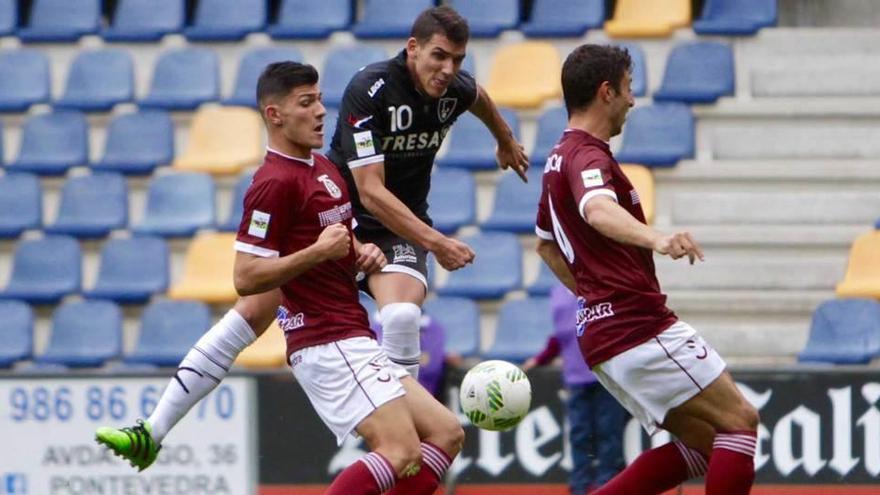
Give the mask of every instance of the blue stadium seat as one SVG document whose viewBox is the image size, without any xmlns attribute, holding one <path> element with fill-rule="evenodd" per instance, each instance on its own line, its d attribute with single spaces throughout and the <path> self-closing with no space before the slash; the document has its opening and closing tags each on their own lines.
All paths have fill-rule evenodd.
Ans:
<svg viewBox="0 0 880 495">
<path fill-rule="evenodd" d="M 431 177 L 431 187 L 429 192 L 428 201 L 434 228 L 445 234 L 451 234 L 457 231 L 461 226 L 474 224 L 476 216 L 476 185 L 472 173 L 463 170 L 449 169 L 436 169 Z"/>
<path fill-rule="evenodd" d="M 219 100 L 219 61 L 217 55 L 209 48 L 181 48 L 167 51 L 160 56 L 155 66 L 149 94 L 146 98 L 139 102 L 141 107 L 158 108 L 169 110 L 193 110 L 203 103 Z"/>
<path fill-rule="evenodd" d="M 326 107 L 326 113 L 324 119 L 324 143 L 321 152 L 322 154 L 327 155 L 330 150 L 332 139 L 335 133 L 338 121 L 338 109 L 331 107 Z"/>
<path fill-rule="evenodd" d="M 251 50 L 244 55 L 240 61 L 233 94 L 222 103 L 226 105 L 232 105 L 256 107 L 256 88 L 259 77 L 268 64 L 281 61 L 294 61 L 301 62 L 303 57 L 300 51 L 294 47 L 286 48 L 265 47 Z"/>
<path fill-rule="evenodd" d="M 131 101 L 134 96 L 134 80 L 133 63 L 127 51 L 116 49 L 82 50 L 73 61 L 69 72 L 64 93 L 60 100 L 55 102 L 55 108 L 68 108 L 86 111 L 110 111 L 115 104 Z"/>
<path fill-rule="evenodd" d="M 714 103 L 720 96 L 733 96 L 735 79 L 733 54 L 729 45 L 723 43 L 707 41 L 692 41 L 678 44 L 672 50 L 667 61 L 663 79 L 661 86 L 653 95 L 655 101 L 675 101 L 687 103 Z"/>
<path fill-rule="evenodd" d="M 0 36 L 5 36 L 13 34 L 17 28 L 18 18 L 18 0 L 0 0 Z"/>
<path fill-rule="evenodd" d="M 493 38 L 498 36 L 503 30 L 515 28 L 520 18 L 520 2 L 516 0 L 454 0 L 449 3 L 468 21 L 471 38 Z"/>
<path fill-rule="evenodd" d="M 263 30 L 266 26 L 267 14 L 267 0 L 199 0 L 195 10 L 193 25 L 184 30 L 184 35 L 191 41 L 237 41 L 242 39 L 249 33 Z"/>
<path fill-rule="evenodd" d="M 79 292 L 81 284 L 81 250 L 76 239 L 66 236 L 48 236 L 43 238 L 24 240 L 17 245 L 14 253 L 11 279 L 0 295 L 0 299 L 19 299 L 34 304 L 55 304 L 65 295 Z"/>
<path fill-rule="evenodd" d="M 381 328 L 381 325 L 377 322 L 378 310 L 375 300 L 364 292 L 359 291 L 359 301 L 367 313 L 370 325 L 374 330 L 377 328 Z"/>
<path fill-rule="evenodd" d="M 528 37 L 547 37 L 551 38 L 564 37 L 580 37 L 589 29 L 601 28 L 605 20 L 605 0 L 533 0 L 531 11 L 530 20 L 520 26 L 520 31 Z"/>
<path fill-rule="evenodd" d="M 148 305 L 142 316 L 139 338 L 133 352 L 124 357 L 125 364 L 149 364 L 159 366 L 176 367 L 202 334 L 210 328 L 212 324 L 209 307 L 204 303 L 193 301 L 161 301 Z"/>
<path fill-rule="evenodd" d="M 47 57 L 42 52 L 32 49 L 0 50 L 0 74 L 4 74 L 0 79 L 0 112 L 25 112 L 32 104 L 48 102 L 50 98 L 50 71 Z"/>
<path fill-rule="evenodd" d="M 473 248 L 477 256 L 475 263 L 450 273 L 446 285 L 438 289 L 437 293 L 442 296 L 457 296 L 478 299 L 495 299 L 503 297 L 507 291 L 520 287 L 521 279 L 522 250 L 518 240 L 514 234 L 499 232 L 495 233 L 483 233 L 465 237 L 461 239 Z"/>
<path fill-rule="evenodd" d="M 543 171 L 543 167 L 537 167 L 528 171 L 528 183 L 524 183 L 516 173 L 509 172 L 502 175 L 496 186 L 492 211 L 489 217 L 481 225 L 482 230 L 499 230 L 522 234 L 529 234 L 534 233 L 538 201 L 540 197 Z"/>
<path fill-rule="evenodd" d="M 446 339 L 445 349 L 447 354 L 457 354 L 463 357 L 474 357 L 480 353 L 480 312 L 477 303 L 470 299 L 455 297 L 442 297 L 428 300 L 423 304 L 424 312 L 428 317 L 436 319 L 444 327 Z"/>
<path fill-rule="evenodd" d="M 9 368 L 18 361 L 30 359 L 33 351 L 33 336 L 34 316 L 30 306 L 20 301 L 0 301 L 0 350 L 0 368 Z"/>
<path fill-rule="evenodd" d="M 423 10 L 433 7 L 435 2 L 431 0 L 365 0 L 363 17 L 361 21 L 352 26 L 351 31 L 358 38 L 369 39 L 408 38 L 410 33 L 413 21 Z"/>
<path fill-rule="evenodd" d="M 96 283 L 93 289 L 84 292 L 86 297 L 97 299 L 108 299 L 121 303 L 145 303 L 153 294 L 164 293 L 169 285 L 169 249 L 164 239 L 147 236 L 140 236 L 126 239 L 110 239 L 102 248 L 100 256 L 100 265 Z"/>
<path fill-rule="evenodd" d="M 753 35 L 761 28 L 777 25 L 777 0 L 705 0 L 700 18 L 694 21 L 692 25 L 694 32 L 699 34 L 736 35 Z"/>
<path fill-rule="evenodd" d="M 122 348 L 122 312 L 115 303 L 107 301 L 78 301 L 61 304 L 54 312 L 51 336 L 46 350 L 34 360 L 36 364 L 53 364 L 74 367 L 99 367 L 108 361 L 120 356 Z"/>
<path fill-rule="evenodd" d="M 567 126 L 568 117 L 565 107 L 555 107 L 547 110 L 540 116 L 537 123 L 538 129 L 535 144 L 530 155 L 530 166 L 536 168 L 543 168 L 552 149 L 560 139 Z"/>
<path fill-rule="evenodd" d="M 254 171 L 250 170 L 244 172 L 240 175 L 235 187 L 233 197 L 231 208 L 231 212 L 227 220 L 218 226 L 218 230 L 230 232 L 234 232 L 238 231 L 243 213 L 243 203 L 245 194 L 253 179 Z"/>
<path fill-rule="evenodd" d="M 7 165 L 8 171 L 17 171 L 30 172 L 43 175 L 63 175 L 70 167 L 88 164 L 88 131 L 86 119 L 82 113 L 74 111 L 58 111 L 29 117 L 25 122 L 22 133 L 22 142 L 17 160 Z"/>
<path fill-rule="evenodd" d="M 619 162 L 640 164 L 648 166 L 674 166 L 680 159 L 694 158 L 695 138 L 694 118 L 690 108 L 686 104 L 676 103 L 657 103 L 652 105 L 636 108 L 629 113 L 623 136 L 623 144 L 616 157 Z"/>
<path fill-rule="evenodd" d="M 354 74 L 366 65 L 386 59 L 388 54 L 381 48 L 359 44 L 334 49 L 326 56 L 321 76 L 321 87 L 323 94 L 323 105 L 336 108 L 340 106 L 344 91 Z"/>
<path fill-rule="evenodd" d="M 537 297 L 521 300 L 511 300 L 504 303 L 499 312 L 494 342 L 484 355 L 485 359 L 499 359 L 519 363 L 535 355 L 543 349 L 547 339 L 553 330 L 552 316 L 548 297 Z"/>
<path fill-rule="evenodd" d="M 495 155 L 496 147 L 496 142 L 490 131 L 477 117 L 470 113 L 464 113 L 452 128 L 448 152 L 436 162 L 441 166 L 477 170 L 491 170 L 497 167 Z M 519 137 L 519 122 L 516 112 L 510 109 L 504 108 L 499 110 L 504 119 L 512 129 L 514 136 Z"/>
<path fill-rule="evenodd" d="M 880 218 L 878 218 L 875 223 L 875 229 L 880 229 Z"/>
<path fill-rule="evenodd" d="M 102 30 L 101 35 L 106 41 L 115 42 L 150 42 L 159 41 L 164 35 L 181 31 L 185 20 L 185 0 L 117 0 L 116 8 L 113 17 L 111 26 Z"/>
<path fill-rule="evenodd" d="M 13 238 L 18 236 L 24 231 L 30 229 L 39 229 L 42 224 L 42 192 L 39 179 L 35 176 L 28 174 L 7 174 L 0 177 L 0 238 Z"/>
<path fill-rule="evenodd" d="M 632 84 L 631 89 L 633 96 L 642 97 L 647 94 L 647 66 L 644 51 L 638 43 L 620 43 L 616 45 L 627 49 L 632 61 Z"/>
<path fill-rule="evenodd" d="M 215 207 L 214 203 L 215 185 L 209 174 L 201 173 L 181 172 L 154 177 L 149 187 L 146 207 L 142 222 L 133 228 L 134 233 L 174 237 L 183 236 L 192 236 L 198 229 L 213 227 L 215 220 Z"/>
<path fill-rule="evenodd" d="M 28 26 L 19 29 L 17 35 L 23 42 L 74 42 L 84 35 L 97 33 L 100 25 L 101 7 L 101 0 L 32 0 Z"/>
<path fill-rule="evenodd" d="M 157 166 L 170 163 L 173 159 L 174 147 L 173 125 L 170 117 L 166 112 L 159 110 L 143 110 L 138 112 L 122 114 L 113 117 L 108 127 L 103 158 L 92 165 L 93 170 L 110 171 L 134 175 L 150 174 Z"/>
<path fill-rule="evenodd" d="M 323 0 L 319 1 L 309 0 L 282 0 L 277 23 L 269 26 L 267 32 L 272 38 L 281 39 L 321 39 L 326 38 L 335 31 L 346 30 L 352 21 L 353 9 L 351 0 Z"/>
<path fill-rule="evenodd" d="M 128 187 L 126 181 L 121 175 L 113 173 L 98 173 L 90 175 L 78 176 L 69 178 L 62 188 L 60 204 L 56 221 L 45 228 L 46 232 L 54 234 L 64 234 L 82 238 L 98 238 L 106 236 L 113 230 L 126 228 L 128 221 Z"/>
<path fill-rule="evenodd" d="M 876 357 L 880 355 L 880 302 L 872 299 L 836 299 L 823 302 L 815 311 L 813 315 L 809 339 L 805 348 L 798 356 L 800 362 L 821 362 L 839 364 L 866 364 Z"/>
<path fill-rule="evenodd" d="M 553 287 L 560 283 L 547 264 L 542 261 L 539 261 L 539 271 L 538 276 L 535 281 L 526 288 L 527 292 L 531 296 L 548 296 L 550 293 Z"/>
</svg>

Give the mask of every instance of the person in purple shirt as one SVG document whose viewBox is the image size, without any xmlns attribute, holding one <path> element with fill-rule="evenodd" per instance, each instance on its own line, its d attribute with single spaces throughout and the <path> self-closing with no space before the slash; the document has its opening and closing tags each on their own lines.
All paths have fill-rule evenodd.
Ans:
<svg viewBox="0 0 880 495">
<path fill-rule="evenodd" d="M 422 315 L 420 323 L 420 338 L 421 352 L 419 368 L 418 381 L 427 391 L 440 400 L 439 394 L 441 390 L 446 361 L 456 356 L 447 356 L 445 352 L 445 330 L 441 323 L 429 315 Z M 370 327 L 376 332 L 377 338 L 381 343 L 382 335 L 381 323 L 375 322 Z"/>
<path fill-rule="evenodd" d="M 576 338 L 576 317 L 578 306 L 576 297 L 564 286 L 558 284 L 551 292 L 551 307 L 554 324 L 554 332 L 549 338 L 545 349 L 525 362 L 522 368 L 527 371 L 535 367 L 548 364 L 560 355 L 562 359 L 562 377 L 569 396 L 566 406 L 570 425 L 569 439 L 571 447 L 573 466 L 569 481 L 571 493 L 575 495 L 583 495 L 602 485 L 615 476 L 624 466 L 622 442 L 623 432 L 628 414 L 597 380 L 584 361 Z"/>
</svg>

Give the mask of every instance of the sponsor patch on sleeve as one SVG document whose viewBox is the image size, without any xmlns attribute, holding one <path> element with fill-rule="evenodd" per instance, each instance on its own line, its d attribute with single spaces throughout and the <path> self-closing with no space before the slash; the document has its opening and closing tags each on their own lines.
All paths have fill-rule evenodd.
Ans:
<svg viewBox="0 0 880 495">
<path fill-rule="evenodd" d="M 375 151 L 371 131 L 365 131 L 361 132 L 355 133 L 353 135 L 356 150 L 358 158 L 374 155 Z"/>
<path fill-rule="evenodd" d="M 581 177 L 585 188 L 590 188 L 604 185 L 604 181 L 602 175 L 601 170 L 597 169 L 589 169 L 581 172 Z"/>
<path fill-rule="evenodd" d="M 252 213 L 251 219 L 248 230 L 248 234 L 262 239 L 266 239 L 271 214 L 256 210 L 255 209 Z"/>
</svg>

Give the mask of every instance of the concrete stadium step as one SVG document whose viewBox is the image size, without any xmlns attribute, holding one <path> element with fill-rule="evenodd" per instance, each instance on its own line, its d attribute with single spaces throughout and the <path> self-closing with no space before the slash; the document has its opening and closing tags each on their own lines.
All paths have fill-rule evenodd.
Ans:
<svg viewBox="0 0 880 495">
<path fill-rule="evenodd" d="M 667 257 L 655 258 L 658 277 L 664 290 L 783 290 L 833 290 L 834 286 L 844 277 L 846 261 L 834 256 L 789 257 L 781 256 L 767 258 L 718 256 L 707 257 L 705 262 L 689 265 L 687 260 L 672 260 Z"/>
</svg>

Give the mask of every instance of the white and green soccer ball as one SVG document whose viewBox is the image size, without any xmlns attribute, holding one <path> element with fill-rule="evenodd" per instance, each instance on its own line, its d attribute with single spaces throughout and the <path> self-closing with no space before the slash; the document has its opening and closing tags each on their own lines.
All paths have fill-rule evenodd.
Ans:
<svg viewBox="0 0 880 495">
<path fill-rule="evenodd" d="M 531 400 L 531 385 L 525 373 L 516 366 L 508 362 L 499 360 L 489 360 L 476 365 L 465 375 L 460 388 L 460 402 L 463 412 L 474 425 L 480 428 L 493 431 L 506 431 L 517 425 L 528 413 Z"/>
</svg>

